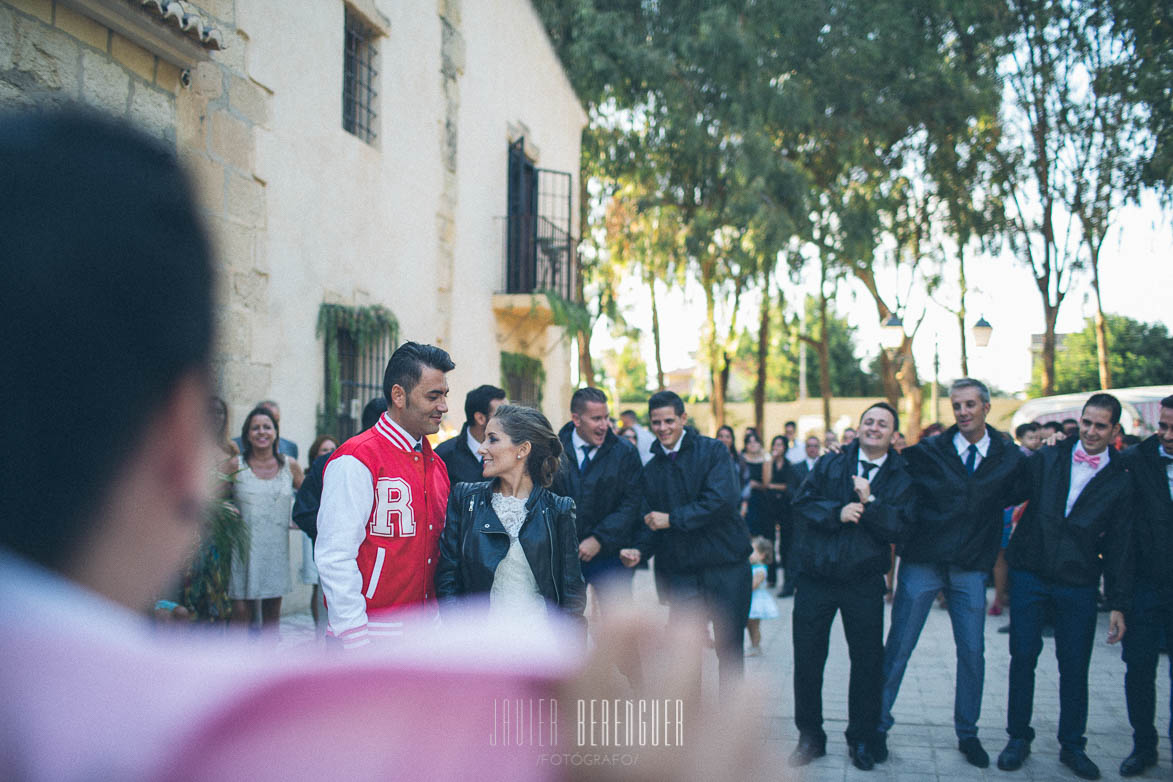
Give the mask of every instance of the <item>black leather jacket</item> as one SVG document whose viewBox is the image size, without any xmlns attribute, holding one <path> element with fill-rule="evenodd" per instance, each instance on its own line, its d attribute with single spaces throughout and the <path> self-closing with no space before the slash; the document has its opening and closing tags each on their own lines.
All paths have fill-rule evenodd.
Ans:
<svg viewBox="0 0 1173 782">
<path fill-rule="evenodd" d="M 1071 482 L 1072 454 L 1078 438 L 1070 438 L 1057 444 L 1040 449 L 1029 458 L 1018 479 L 1017 499 L 1030 499 L 1011 539 L 1006 555 L 1011 568 L 1029 571 L 1057 583 L 1074 586 L 1098 586 L 1102 572 L 1105 577 L 1105 597 L 1109 609 L 1125 611 L 1131 605 L 1133 575 L 1132 531 L 1133 527 L 1132 482 L 1125 459 L 1116 451 L 1108 449 L 1109 461 L 1083 489 L 1067 516 L 1065 512 Z"/>
<path fill-rule="evenodd" d="M 460 596 L 490 592 L 497 567 L 507 554 L 510 543 L 509 536 L 494 510 L 491 501 L 495 481 L 455 484 L 450 492 L 445 527 L 440 538 L 440 558 L 436 573 L 436 591 L 441 607 Z M 519 533 L 519 540 L 544 598 L 572 616 L 582 616 L 585 605 L 585 585 L 579 564 L 574 502 L 535 485 L 526 503 L 527 516 Z"/>
<path fill-rule="evenodd" d="M 901 543 L 911 527 L 916 494 L 904 460 L 895 450 L 890 450 L 886 460 L 871 481 L 873 500 L 866 505 L 858 523 L 841 522 L 840 514 L 845 505 L 859 501 L 851 480 L 857 471 L 859 447 L 854 441 L 838 453 L 829 453 L 822 456 L 802 484 L 792 506 L 796 522 L 795 532 L 799 569 L 805 575 L 846 583 L 887 573 L 891 563 L 890 543 Z"/>
<path fill-rule="evenodd" d="M 973 475 L 969 475 L 953 444 L 958 428 L 955 424 L 944 432 L 905 449 L 902 454 L 917 490 L 916 519 L 914 529 L 901 551 L 903 560 L 918 563 L 952 565 L 968 571 L 988 571 L 993 565 L 1000 547 L 1004 509 L 1019 502 L 1015 497 L 1015 481 L 1020 475 L 1025 458 L 1017 446 L 1005 443 L 1000 432 L 987 425 L 990 441 L 989 449 Z"/>
</svg>

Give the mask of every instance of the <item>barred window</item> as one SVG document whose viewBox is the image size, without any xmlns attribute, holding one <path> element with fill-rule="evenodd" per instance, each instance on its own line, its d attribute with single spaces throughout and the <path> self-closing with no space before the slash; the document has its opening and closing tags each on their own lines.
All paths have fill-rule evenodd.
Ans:
<svg viewBox="0 0 1173 782">
<path fill-rule="evenodd" d="M 373 143 L 376 137 L 375 122 L 377 116 L 376 105 L 377 50 L 375 44 L 378 33 L 347 5 L 345 12 L 344 72 L 342 119 L 343 128 L 368 143 Z"/>
</svg>

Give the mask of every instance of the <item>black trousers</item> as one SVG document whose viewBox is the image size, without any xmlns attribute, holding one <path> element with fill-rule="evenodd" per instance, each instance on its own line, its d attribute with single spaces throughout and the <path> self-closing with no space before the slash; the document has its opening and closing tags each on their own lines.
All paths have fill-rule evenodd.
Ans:
<svg viewBox="0 0 1173 782">
<path fill-rule="evenodd" d="M 715 649 L 718 659 L 718 674 L 722 695 L 728 691 L 728 687 L 741 679 L 744 671 L 744 635 L 752 593 L 751 567 L 748 561 L 738 563 L 699 568 L 685 572 L 665 572 L 664 577 L 670 611 L 670 622 L 683 612 L 700 615 L 713 622 Z"/>
<path fill-rule="evenodd" d="M 825 743 L 826 735 L 823 729 L 822 690 L 831 627 L 837 610 L 841 615 L 851 663 L 848 690 L 848 725 L 845 734 L 849 743 L 869 740 L 875 735 L 879 721 L 883 680 L 883 597 L 885 589 L 883 576 L 875 575 L 853 582 L 837 582 L 799 574 L 796 588 L 793 618 L 795 722 L 801 734 Z"/>
<path fill-rule="evenodd" d="M 1161 642 L 1173 643 L 1173 590 L 1158 588 L 1139 583 L 1134 594 L 1132 609 L 1126 612 L 1126 632 L 1122 640 L 1124 660 L 1126 664 L 1125 687 L 1128 716 L 1134 732 L 1134 746 L 1140 750 L 1155 750 L 1159 741 L 1155 725 L 1156 698 L 1155 683 Z M 1170 710 L 1173 715 L 1173 694 L 1171 694 Z M 1169 667 L 1173 673 L 1173 657 Z"/>
</svg>

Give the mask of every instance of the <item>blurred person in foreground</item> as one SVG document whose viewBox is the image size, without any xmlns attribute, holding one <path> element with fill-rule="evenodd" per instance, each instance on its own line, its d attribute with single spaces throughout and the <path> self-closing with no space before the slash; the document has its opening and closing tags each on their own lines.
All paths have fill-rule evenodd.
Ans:
<svg viewBox="0 0 1173 782">
<path fill-rule="evenodd" d="M 709 714 L 687 693 L 697 671 L 679 649 L 697 634 L 693 624 L 660 635 L 644 618 L 620 617 L 585 668 L 562 648 L 533 643 L 524 626 L 473 624 L 397 648 L 394 662 L 361 656 L 328 658 L 292 649 L 278 658 L 250 646 L 184 633 L 155 632 L 143 613 L 189 558 L 213 491 L 209 471 L 214 447 L 207 415 L 213 314 L 213 272 L 209 248 L 173 152 L 108 120 L 78 113 L 0 116 L 0 230 L 5 240 L 0 307 L 22 330 L 19 339 L 0 340 L 2 425 L 38 448 L 5 451 L 0 478 L 7 511 L 0 518 L 0 692 L 0 776 L 25 780 L 294 778 L 385 777 L 391 769 L 406 778 L 555 779 L 589 775 L 617 779 L 630 768 L 554 766 L 531 747 L 484 747 L 495 698 L 558 698 L 569 715 L 578 699 L 631 697 L 610 685 L 609 671 L 638 648 L 662 662 L 641 696 L 681 697 L 690 732 L 685 747 L 639 750 L 639 772 L 647 778 L 712 779 L 719 772 L 753 779 L 772 761 L 756 750 L 756 708 L 739 692 L 735 710 Z M 572 721 L 558 734 L 558 750 L 576 752 Z M 429 719 L 387 720 L 388 714 L 428 713 Z"/>
</svg>

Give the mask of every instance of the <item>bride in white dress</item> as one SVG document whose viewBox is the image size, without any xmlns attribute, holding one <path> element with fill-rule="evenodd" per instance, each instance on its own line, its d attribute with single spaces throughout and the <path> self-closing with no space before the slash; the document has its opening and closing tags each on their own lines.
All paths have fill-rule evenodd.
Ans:
<svg viewBox="0 0 1173 782">
<path fill-rule="evenodd" d="M 488 422 L 480 452 L 485 482 L 456 484 L 449 495 L 448 513 L 440 544 L 440 561 L 436 575 L 436 590 L 442 605 L 455 597 L 488 593 L 490 614 L 544 619 L 552 608 L 581 620 L 586 595 L 578 559 L 573 500 L 553 494 L 547 488 L 557 470 L 563 447 L 541 412 L 521 406 L 502 405 Z"/>
</svg>

